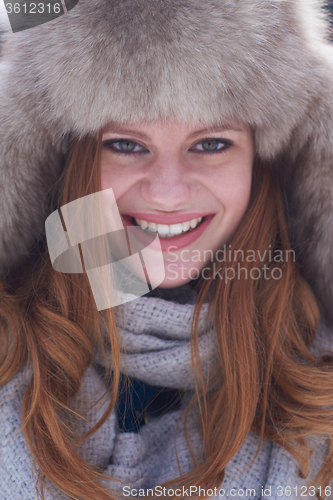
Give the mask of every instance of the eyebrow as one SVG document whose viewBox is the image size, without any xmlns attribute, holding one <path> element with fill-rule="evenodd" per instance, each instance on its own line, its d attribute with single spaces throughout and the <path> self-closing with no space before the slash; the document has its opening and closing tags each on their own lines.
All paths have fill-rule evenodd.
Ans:
<svg viewBox="0 0 333 500">
<path fill-rule="evenodd" d="M 211 127 L 203 129 L 196 131 L 191 134 L 190 134 L 189 138 L 193 138 L 204 133 L 217 132 L 223 132 L 231 130 L 240 132 L 242 129 L 241 127 L 237 127 L 237 125 L 233 124 L 226 124 L 221 126 L 221 124 L 215 124 L 217 125 L 212 125 Z"/>
<path fill-rule="evenodd" d="M 116 126 L 115 126 L 103 132 L 106 134 L 110 133 L 125 134 L 135 136 L 143 140 L 149 140 L 149 137 L 146 135 L 140 132 L 133 130 L 131 130 L 124 128 Z"/>
</svg>

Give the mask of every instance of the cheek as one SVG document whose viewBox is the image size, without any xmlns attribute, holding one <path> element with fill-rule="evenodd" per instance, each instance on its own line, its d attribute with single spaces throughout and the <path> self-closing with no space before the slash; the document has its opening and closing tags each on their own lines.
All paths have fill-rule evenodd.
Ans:
<svg viewBox="0 0 333 500">
<path fill-rule="evenodd" d="M 117 165 L 110 165 L 110 161 L 103 161 L 103 156 L 102 158 L 100 171 L 101 173 L 101 189 L 104 190 L 112 188 L 115 198 L 118 199 L 125 193 L 129 190 L 130 186 L 128 176 L 126 176 L 122 173 L 121 169 L 117 168 Z"/>
<path fill-rule="evenodd" d="M 251 194 L 252 178 L 252 170 L 241 173 L 243 174 L 229 176 L 220 182 L 215 189 L 215 194 L 223 207 L 226 214 L 230 217 L 232 216 L 237 218 L 242 216 L 245 212 L 249 203 Z"/>
<path fill-rule="evenodd" d="M 252 165 L 248 165 L 247 168 L 232 168 L 219 182 L 215 184 L 215 195 L 219 200 L 221 208 L 221 213 L 218 224 L 219 239 L 223 244 L 229 242 L 235 233 L 249 205 L 251 195 L 252 181 Z"/>
<path fill-rule="evenodd" d="M 101 186 L 102 190 L 104 190 L 110 188 L 114 188 L 114 186 L 115 176 L 112 176 L 112 172 L 108 169 L 101 167 Z"/>
<path fill-rule="evenodd" d="M 102 149 L 101 162 L 100 168 L 101 182 L 101 186 L 102 190 L 110 188 L 114 188 L 114 183 L 115 185 L 117 180 L 117 176 L 115 170 L 115 169 L 109 160 Z"/>
</svg>

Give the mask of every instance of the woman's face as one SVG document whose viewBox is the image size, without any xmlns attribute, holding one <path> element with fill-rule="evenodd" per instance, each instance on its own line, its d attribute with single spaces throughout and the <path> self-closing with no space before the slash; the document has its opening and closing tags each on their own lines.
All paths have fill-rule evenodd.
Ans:
<svg viewBox="0 0 333 500">
<path fill-rule="evenodd" d="M 104 130 L 101 163 L 101 180 L 102 190 L 112 188 L 124 225 L 128 226 L 139 225 L 140 239 L 148 245 L 158 233 L 163 255 L 166 275 L 160 287 L 174 287 L 182 285 L 197 277 L 212 262 L 215 252 L 229 242 L 236 230 L 249 204 L 254 154 L 253 137 L 250 126 L 230 121 L 223 126 L 206 128 L 199 123 L 159 122 L 128 124 L 124 126 L 107 125 Z"/>
</svg>

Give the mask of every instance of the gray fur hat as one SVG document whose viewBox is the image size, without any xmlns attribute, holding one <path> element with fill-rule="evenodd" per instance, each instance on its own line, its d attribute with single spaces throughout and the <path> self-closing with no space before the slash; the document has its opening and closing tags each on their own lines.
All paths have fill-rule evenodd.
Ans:
<svg viewBox="0 0 333 500">
<path fill-rule="evenodd" d="M 169 118 L 184 120 L 192 118 L 210 124 L 232 118 L 251 124 L 254 130 L 257 155 L 263 159 L 284 166 L 283 176 L 287 179 L 290 228 L 300 255 L 304 273 L 322 304 L 327 317 L 333 321 L 333 105 L 333 48 L 329 41 L 329 22 L 320 0 L 80 0 L 77 5 L 64 15 L 44 24 L 14 34 L 2 15 L 0 75 L 0 273 L 4 274 L 27 257 L 32 246 L 43 234 L 46 211 L 46 193 L 59 176 L 66 138 L 69 133 L 79 136 L 98 131 L 109 121 L 120 122 Z"/>
</svg>

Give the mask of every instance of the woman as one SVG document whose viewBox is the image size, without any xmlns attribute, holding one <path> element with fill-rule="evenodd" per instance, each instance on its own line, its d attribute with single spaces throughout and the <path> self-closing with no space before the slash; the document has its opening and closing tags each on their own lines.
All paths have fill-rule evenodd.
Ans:
<svg viewBox="0 0 333 500">
<path fill-rule="evenodd" d="M 81 1 L 70 12 L 45 24 L 13 34 L 4 23 L 2 51 L 1 94 L 1 323 L 0 498 L 72 498 L 101 500 L 123 496 L 295 498 L 303 496 L 330 497 L 333 477 L 332 374 L 332 305 L 331 263 L 333 112 L 331 47 L 328 41 L 328 23 L 320 2 L 291 0 L 190 1 Z M 104 202 L 108 231 L 101 230 L 92 201 Z M 162 254 L 163 274 L 155 274 Z M 130 256 L 137 260 L 134 265 L 122 261 Z"/>
</svg>

